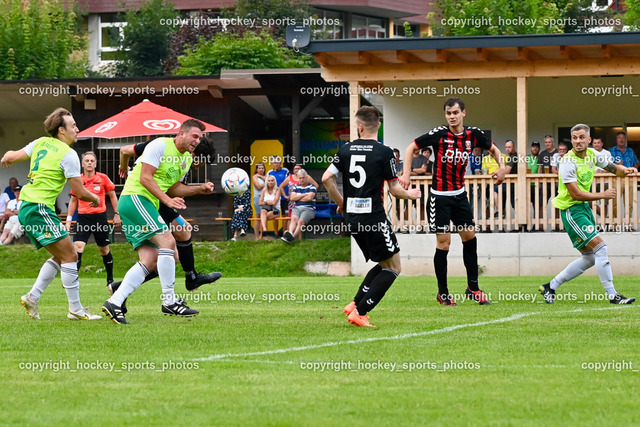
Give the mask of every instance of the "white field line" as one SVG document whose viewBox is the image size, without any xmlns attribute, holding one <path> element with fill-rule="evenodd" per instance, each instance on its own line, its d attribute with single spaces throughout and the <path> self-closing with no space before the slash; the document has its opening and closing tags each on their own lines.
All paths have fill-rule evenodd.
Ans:
<svg viewBox="0 0 640 427">
<path fill-rule="evenodd" d="M 523 318 L 545 313 L 550 314 L 560 314 L 590 311 L 596 311 L 620 309 L 625 306 L 608 307 L 589 309 L 577 309 L 564 311 L 544 312 L 541 311 L 515 314 L 508 317 L 487 321 L 455 325 L 433 330 L 405 334 L 382 337 L 373 337 L 350 340 L 329 342 L 304 346 L 298 346 L 257 352 L 237 353 L 215 354 L 207 357 L 192 359 L 195 361 L 213 361 L 230 358 L 241 357 L 258 356 L 287 353 L 329 347 L 344 345 L 393 340 L 400 340 L 417 337 L 439 334 L 451 332 L 460 329 L 510 322 Z"/>
</svg>

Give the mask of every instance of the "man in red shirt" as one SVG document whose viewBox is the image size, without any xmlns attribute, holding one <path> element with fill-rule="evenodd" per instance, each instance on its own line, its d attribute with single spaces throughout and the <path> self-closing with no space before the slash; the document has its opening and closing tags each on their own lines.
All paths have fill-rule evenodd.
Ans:
<svg viewBox="0 0 640 427">
<path fill-rule="evenodd" d="M 486 149 L 499 165 L 499 169 L 492 174 L 496 185 L 500 185 L 504 179 L 506 170 L 503 158 L 500 151 L 481 129 L 462 125 L 466 112 L 464 102 L 458 98 L 449 98 L 444 105 L 445 116 L 448 126 L 440 126 L 417 138 L 406 148 L 405 159 L 410 159 L 414 152 L 431 146 L 435 155 L 432 183 L 429 192 L 428 206 L 427 210 L 431 232 L 435 232 L 437 240 L 434 264 L 438 285 L 437 301 L 444 306 L 456 305 L 448 290 L 447 275 L 447 260 L 451 239 L 451 231 L 456 232 L 460 235 L 463 246 L 463 259 L 467 274 L 468 287 L 465 291 L 466 297 L 484 305 L 491 304 L 478 286 L 477 243 L 473 215 L 464 185 L 464 175 L 470 154 L 475 147 Z M 403 174 L 399 181 L 406 190 L 410 184 L 411 165 L 405 161 Z"/>
<path fill-rule="evenodd" d="M 108 195 L 115 212 L 113 219 L 113 226 L 122 224 L 117 209 L 117 198 L 114 185 L 107 175 L 96 171 L 97 158 L 94 152 L 90 151 L 83 154 L 82 159 L 83 174 L 81 176 L 83 185 L 87 190 L 100 198 L 100 205 L 93 208 L 89 202 L 79 201 L 72 190 L 65 227 L 70 231 L 74 213 L 78 210 L 76 225 L 76 233 L 73 240 L 74 246 L 78 254 L 77 269 L 80 270 L 83 252 L 89 237 L 93 234 L 100 251 L 107 274 L 107 284 L 113 283 L 113 258 L 110 252 L 109 243 L 110 226 L 107 221 L 105 195 Z"/>
</svg>

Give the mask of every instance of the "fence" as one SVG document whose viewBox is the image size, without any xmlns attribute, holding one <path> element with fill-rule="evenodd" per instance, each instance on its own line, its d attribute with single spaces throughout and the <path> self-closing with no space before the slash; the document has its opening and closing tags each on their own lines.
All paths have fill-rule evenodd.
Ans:
<svg viewBox="0 0 640 427">
<path fill-rule="evenodd" d="M 465 177 L 465 188 L 471 204 L 478 231 L 499 231 L 562 230 L 563 226 L 559 211 L 552 206 L 551 201 L 558 193 L 558 177 L 554 174 L 526 174 L 526 185 L 518 185 L 518 175 L 507 175 L 503 184 L 499 186 L 494 186 L 494 181 L 489 175 L 475 175 Z M 595 175 L 591 192 L 602 192 L 609 188 L 616 188 L 616 195 L 614 199 L 591 202 L 597 224 L 602 230 L 621 231 L 635 231 L 639 226 L 638 207 L 638 176 L 632 176 L 621 178 L 606 173 Z M 422 190 L 422 198 L 416 201 L 401 200 L 392 197 L 385 188 L 385 209 L 395 229 L 401 232 L 415 230 L 419 232 L 428 230 L 429 220 L 426 203 L 432 176 L 411 177 L 411 186 Z M 524 199 L 524 204 L 519 203 Z"/>
</svg>

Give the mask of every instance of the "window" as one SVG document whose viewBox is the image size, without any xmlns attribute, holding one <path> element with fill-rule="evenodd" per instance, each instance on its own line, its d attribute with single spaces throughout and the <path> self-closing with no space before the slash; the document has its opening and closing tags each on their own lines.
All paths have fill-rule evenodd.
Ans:
<svg viewBox="0 0 640 427">
<path fill-rule="evenodd" d="M 317 18 L 317 22 L 321 22 L 321 25 L 315 25 L 313 30 L 315 39 L 322 39 L 331 40 L 344 38 L 344 24 L 345 20 L 343 14 L 338 12 L 315 9 L 314 14 Z"/>
<path fill-rule="evenodd" d="M 353 14 L 352 21 L 351 38 L 387 38 L 387 20 L 380 18 L 367 17 Z"/>
<path fill-rule="evenodd" d="M 111 62 L 123 59 L 122 53 L 119 49 L 119 42 L 123 37 L 123 29 L 127 22 L 119 21 L 117 15 L 112 14 L 110 15 L 104 15 L 100 16 L 99 33 L 99 60 L 102 62 Z"/>
</svg>

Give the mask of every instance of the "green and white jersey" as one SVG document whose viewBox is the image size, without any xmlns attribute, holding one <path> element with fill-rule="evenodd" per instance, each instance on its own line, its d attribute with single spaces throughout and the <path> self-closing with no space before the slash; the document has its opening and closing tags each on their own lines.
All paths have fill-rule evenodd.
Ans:
<svg viewBox="0 0 640 427">
<path fill-rule="evenodd" d="M 160 189 L 165 192 L 184 177 L 191 167 L 192 161 L 192 157 L 190 152 L 180 153 L 176 147 L 173 138 L 158 138 L 150 142 L 143 153 L 138 159 L 132 171 L 128 177 L 121 195 L 139 195 L 148 198 L 158 210 L 159 206 L 159 200 L 154 196 L 140 183 L 142 164 L 145 163 L 158 168 L 153 176 Z"/>
<path fill-rule="evenodd" d="M 68 178 L 79 177 L 81 172 L 79 156 L 70 146 L 56 138 L 50 137 L 42 137 L 33 141 L 23 148 L 25 152 L 30 158 L 30 170 L 26 185 L 21 189 L 20 200 L 38 204 L 44 204 L 55 211 L 55 200 L 62 190 Z"/>
<path fill-rule="evenodd" d="M 578 157 L 572 149 L 561 158 L 558 164 L 559 182 L 559 187 L 558 196 L 552 200 L 554 207 L 558 209 L 564 210 L 574 205 L 588 202 L 574 200 L 571 196 L 566 186 L 566 183 L 576 182 L 579 189 L 584 192 L 590 192 L 596 166 L 603 168 L 609 164 L 605 156 L 599 154 L 589 147 L 583 159 Z"/>
</svg>

